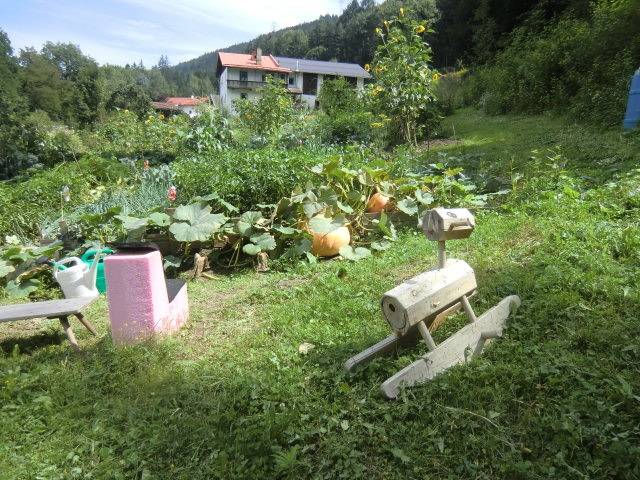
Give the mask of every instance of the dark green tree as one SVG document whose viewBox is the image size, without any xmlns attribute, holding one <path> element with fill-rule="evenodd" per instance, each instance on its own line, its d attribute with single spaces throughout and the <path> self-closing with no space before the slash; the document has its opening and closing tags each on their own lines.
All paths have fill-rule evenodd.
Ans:
<svg viewBox="0 0 640 480">
<path fill-rule="evenodd" d="M 115 90 L 106 103 L 105 108 L 110 111 L 118 109 L 129 110 L 137 114 L 139 118 L 142 118 L 150 112 L 151 108 L 151 99 L 145 90 L 139 84 L 129 84 L 120 87 Z"/>
<path fill-rule="evenodd" d="M 52 119 L 60 121 L 66 120 L 67 116 L 63 109 L 64 105 L 70 104 L 71 90 L 71 83 L 60 78 L 58 68 L 48 59 L 30 47 L 20 52 L 19 62 L 22 69 L 22 88 L 30 110 L 41 110 L 47 112 Z"/>
</svg>

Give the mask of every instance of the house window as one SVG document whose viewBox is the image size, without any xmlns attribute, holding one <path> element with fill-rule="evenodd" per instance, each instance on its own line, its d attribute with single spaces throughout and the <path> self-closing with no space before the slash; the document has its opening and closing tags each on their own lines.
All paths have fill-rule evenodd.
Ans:
<svg viewBox="0 0 640 480">
<path fill-rule="evenodd" d="M 315 74 L 303 73 L 303 94 L 308 95 L 316 95 L 317 93 L 318 76 Z"/>
<path fill-rule="evenodd" d="M 295 84 L 295 78 L 293 76 L 289 76 L 288 81 L 288 85 L 290 86 L 294 86 Z"/>
<path fill-rule="evenodd" d="M 241 99 L 246 99 L 248 98 L 247 93 L 241 93 L 240 96 Z"/>
<path fill-rule="evenodd" d="M 286 81 L 286 75 L 282 73 L 280 73 L 279 76 L 281 80 Z"/>
<path fill-rule="evenodd" d="M 242 82 L 247 82 L 248 80 L 248 72 L 246 71 L 240 71 L 239 74 L 239 80 Z"/>
<path fill-rule="evenodd" d="M 358 86 L 357 85 L 357 78 L 355 77 L 344 77 L 347 82 L 354 87 Z"/>
</svg>

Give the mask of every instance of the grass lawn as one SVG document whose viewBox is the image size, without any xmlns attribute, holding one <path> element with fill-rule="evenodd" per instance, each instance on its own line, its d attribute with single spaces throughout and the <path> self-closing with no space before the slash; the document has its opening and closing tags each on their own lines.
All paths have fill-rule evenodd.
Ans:
<svg viewBox="0 0 640 480">
<path fill-rule="evenodd" d="M 175 337 L 131 348 L 112 348 L 103 299 L 87 313 L 102 334 L 96 340 L 75 326 L 84 354 L 73 354 L 54 322 L 23 322 L 0 327 L 0 479 L 134 478 L 139 479 L 279 478 L 639 478 L 640 470 L 640 182 L 631 167 L 639 161 L 639 139 L 614 132 L 596 132 L 549 117 L 486 117 L 468 110 L 449 118 L 461 143 L 441 146 L 417 156 L 415 161 L 432 162 L 441 150 L 456 156 L 472 174 L 505 176 L 520 172 L 536 186 L 499 207 L 477 213 L 478 228 L 469 240 L 449 243 L 450 255 L 466 260 L 476 271 L 480 292 L 472 301 L 478 315 L 510 293 L 520 295 L 523 303 L 502 339 L 492 343 L 481 358 L 451 370 L 426 385 L 404 390 L 397 401 L 382 400 L 379 384 L 425 351 L 423 346 L 378 360 L 351 376 L 341 370 L 344 360 L 390 333 L 378 309 L 381 293 L 436 263 L 436 247 L 417 232 L 405 232 L 390 250 L 357 263 L 332 261 L 264 274 L 244 272 L 189 284 L 192 314 L 188 325 Z M 542 174 L 528 162 L 532 149 L 544 150 L 561 144 L 569 170 Z M 450 318 L 434 335 L 439 342 L 465 322 L 461 316 Z M 303 341 L 316 345 L 306 356 L 297 351 Z M 631 172 L 622 180 L 614 180 L 614 173 Z"/>
</svg>

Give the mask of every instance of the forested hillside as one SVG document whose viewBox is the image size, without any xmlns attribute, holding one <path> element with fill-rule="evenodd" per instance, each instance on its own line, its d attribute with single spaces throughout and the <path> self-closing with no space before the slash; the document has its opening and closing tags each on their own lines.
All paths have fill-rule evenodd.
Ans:
<svg viewBox="0 0 640 480">
<path fill-rule="evenodd" d="M 371 61 L 377 40 L 374 30 L 403 6 L 411 16 L 430 22 L 433 30 L 427 41 L 432 45 L 434 66 L 441 69 L 468 67 L 475 74 L 459 94 L 458 104 L 473 104 L 481 106 L 489 113 L 558 111 L 571 113 L 577 118 L 598 124 L 611 125 L 619 123 L 626 99 L 629 77 L 640 64 L 640 2 L 636 0 L 511 0 L 388 0 L 377 6 L 372 0 L 353 0 L 340 16 L 323 16 L 315 21 L 262 35 L 253 40 L 222 49 L 233 52 L 249 52 L 258 47 L 275 55 L 353 62 L 365 65 Z M 183 75 L 196 72 L 211 72 L 215 67 L 218 53 L 211 52 L 171 69 Z"/>
</svg>

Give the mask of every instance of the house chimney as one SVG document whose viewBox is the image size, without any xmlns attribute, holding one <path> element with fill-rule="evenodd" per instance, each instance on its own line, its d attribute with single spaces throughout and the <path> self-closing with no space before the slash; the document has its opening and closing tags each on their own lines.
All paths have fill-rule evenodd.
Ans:
<svg viewBox="0 0 640 480">
<path fill-rule="evenodd" d="M 256 53 L 256 62 L 257 64 L 261 64 L 262 56 L 262 50 L 261 48 L 257 48 Z"/>
</svg>

